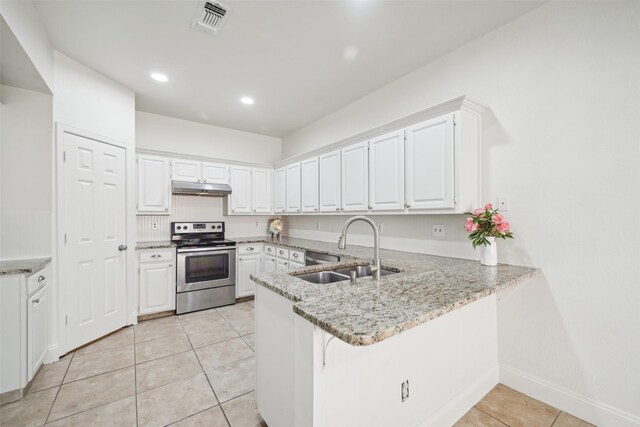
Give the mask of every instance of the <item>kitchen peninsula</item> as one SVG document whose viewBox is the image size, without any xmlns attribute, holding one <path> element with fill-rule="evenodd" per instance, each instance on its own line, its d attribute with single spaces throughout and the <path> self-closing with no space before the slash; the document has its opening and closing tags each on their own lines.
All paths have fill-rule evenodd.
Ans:
<svg viewBox="0 0 640 427">
<path fill-rule="evenodd" d="M 263 273 L 252 277 L 256 284 L 256 332 L 257 398 L 258 410 L 268 424 L 287 426 L 300 425 L 327 426 L 352 425 L 430 425 L 452 423 L 497 383 L 497 298 L 504 290 L 537 274 L 539 269 L 507 265 L 484 267 L 473 261 L 381 249 L 382 268 L 396 272 L 382 277 L 378 283 L 364 276 L 351 285 L 349 280 L 323 284 L 312 283 L 299 278 L 302 274 L 366 265 L 372 252 L 371 248 L 352 246 L 342 251 L 333 243 L 284 237 L 277 245 L 300 250 L 309 250 L 339 256 L 341 262 L 306 267 L 296 271 Z M 266 238 L 238 239 L 240 243 L 270 242 Z"/>
</svg>

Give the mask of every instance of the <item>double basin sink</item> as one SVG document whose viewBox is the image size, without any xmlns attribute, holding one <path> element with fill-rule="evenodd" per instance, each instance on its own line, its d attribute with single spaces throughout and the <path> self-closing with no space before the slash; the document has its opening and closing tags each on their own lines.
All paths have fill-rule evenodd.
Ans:
<svg viewBox="0 0 640 427">
<path fill-rule="evenodd" d="M 300 279 L 313 283 L 320 284 L 325 284 L 343 281 L 350 280 L 350 271 L 356 271 L 357 278 L 373 276 L 372 274 L 370 266 L 356 266 L 354 267 L 346 267 L 333 270 L 324 271 L 304 274 L 295 276 Z M 386 269 L 381 269 L 381 276 L 385 276 L 396 273 L 398 272 Z"/>
</svg>

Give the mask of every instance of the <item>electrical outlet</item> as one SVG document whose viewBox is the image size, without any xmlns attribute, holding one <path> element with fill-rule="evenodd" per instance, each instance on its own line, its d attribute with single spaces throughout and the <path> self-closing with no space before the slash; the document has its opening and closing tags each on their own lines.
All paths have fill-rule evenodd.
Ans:
<svg viewBox="0 0 640 427">
<path fill-rule="evenodd" d="M 259 227 L 260 224 L 259 221 L 256 221 L 255 223 L 256 227 Z"/>
<path fill-rule="evenodd" d="M 497 198 L 497 208 L 501 211 L 505 212 L 509 210 L 509 200 L 508 196 L 501 196 Z"/>
<path fill-rule="evenodd" d="M 151 225 L 152 225 L 152 229 L 155 230 L 159 229 L 158 228 L 158 222 L 154 221 Z"/>
<path fill-rule="evenodd" d="M 378 224 L 377 225 L 378 229 L 380 234 L 382 234 L 384 229 L 384 223 L 380 223 Z"/>
<path fill-rule="evenodd" d="M 436 224 L 434 224 L 432 228 L 432 235 L 435 236 L 440 237 L 445 236 L 445 229 L 444 225 Z"/>
<path fill-rule="evenodd" d="M 404 402 L 409 398 L 409 383 L 408 379 L 402 383 L 401 386 L 401 401 Z"/>
</svg>

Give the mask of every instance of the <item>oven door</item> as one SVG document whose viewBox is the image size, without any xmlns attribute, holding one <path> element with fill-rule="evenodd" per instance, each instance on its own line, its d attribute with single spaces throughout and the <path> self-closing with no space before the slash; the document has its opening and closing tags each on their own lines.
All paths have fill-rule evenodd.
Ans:
<svg viewBox="0 0 640 427">
<path fill-rule="evenodd" d="M 232 248 L 203 248 L 178 250 L 177 255 L 177 292 L 185 292 L 216 287 L 235 285 L 235 260 L 236 250 L 233 246 Z"/>
</svg>

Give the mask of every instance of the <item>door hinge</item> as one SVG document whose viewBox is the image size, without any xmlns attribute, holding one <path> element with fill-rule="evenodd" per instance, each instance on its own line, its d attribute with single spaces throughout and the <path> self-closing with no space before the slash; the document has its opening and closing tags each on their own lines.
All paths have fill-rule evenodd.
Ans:
<svg viewBox="0 0 640 427">
<path fill-rule="evenodd" d="M 66 162 L 66 151 L 63 151 L 63 162 Z"/>
<path fill-rule="evenodd" d="M 68 316 L 65 316 L 65 326 L 68 326 Z"/>
<path fill-rule="evenodd" d="M 457 116 L 453 115 L 453 126 L 456 126 L 457 122 L 456 124 L 456 117 Z"/>
<path fill-rule="evenodd" d="M 64 237 L 64 242 L 66 245 L 67 241 L 67 235 L 65 232 Z"/>
</svg>

